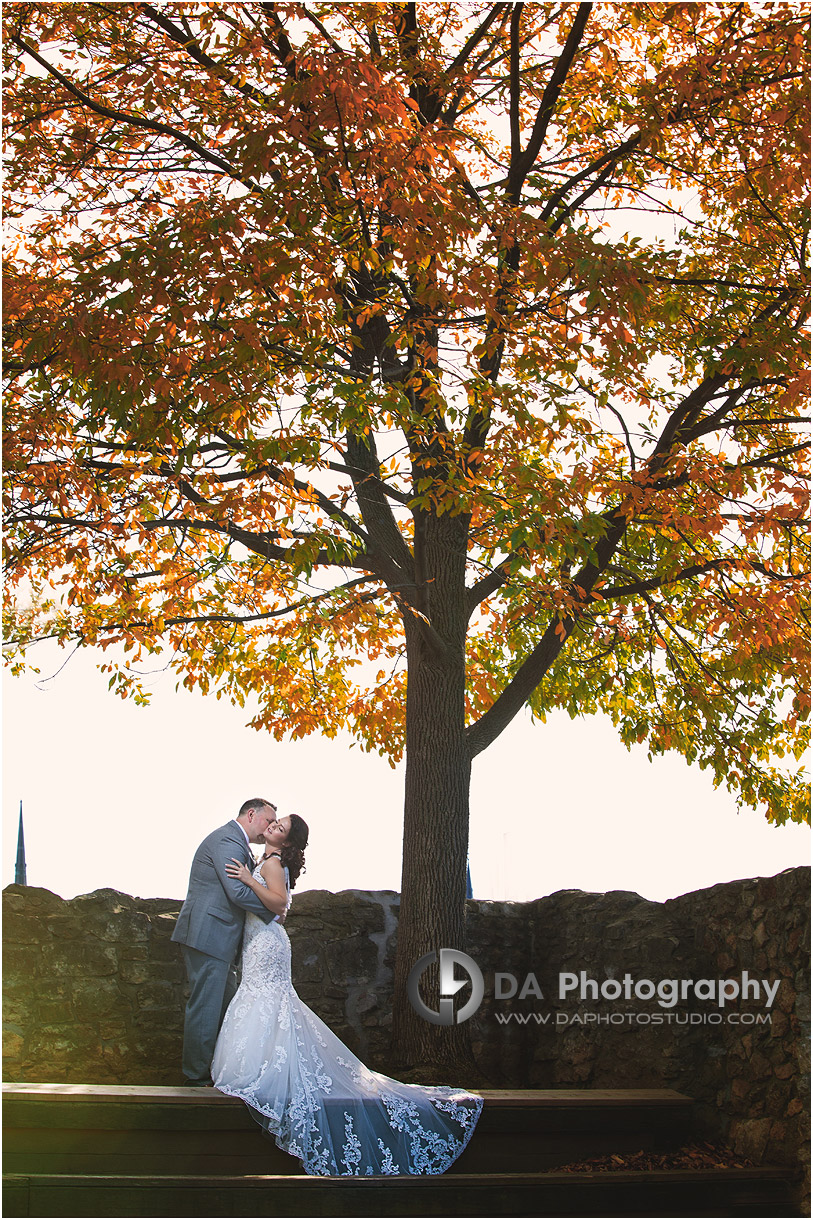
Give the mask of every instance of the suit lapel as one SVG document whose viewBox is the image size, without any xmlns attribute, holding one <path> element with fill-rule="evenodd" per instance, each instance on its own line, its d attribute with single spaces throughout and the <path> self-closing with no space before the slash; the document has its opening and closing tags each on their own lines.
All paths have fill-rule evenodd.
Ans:
<svg viewBox="0 0 813 1220">
<path fill-rule="evenodd" d="M 239 823 L 233 820 L 227 823 L 228 837 L 235 843 L 239 843 L 243 850 L 243 863 L 252 871 L 254 871 L 254 856 L 248 843 L 242 828 Z"/>
<path fill-rule="evenodd" d="M 236 821 L 232 821 L 228 826 L 233 833 L 233 837 L 242 844 L 244 851 L 244 862 L 252 871 L 256 863 L 250 846 L 240 826 Z"/>
</svg>

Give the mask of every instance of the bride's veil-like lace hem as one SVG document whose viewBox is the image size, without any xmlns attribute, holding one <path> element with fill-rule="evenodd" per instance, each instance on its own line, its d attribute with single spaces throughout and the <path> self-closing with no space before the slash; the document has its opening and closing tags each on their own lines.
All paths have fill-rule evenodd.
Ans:
<svg viewBox="0 0 813 1220">
<path fill-rule="evenodd" d="M 426 1124 L 426 1097 L 421 1105 L 392 1093 L 381 1096 L 385 1117 L 376 1112 L 377 1103 L 358 1099 L 335 1099 L 312 1108 L 302 1099 L 292 1100 L 289 1114 L 273 1112 L 256 1097 L 252 1098 L 219 1083 L 219 1090 L 246 1102 L 253 1118 L 284 1152 L 299 1158 L 308 1174 L 322 1176 L 425 1174 L 443 1174 L 463 1152 L 473 1133 L 482 1108 L 482 1098 L 448 1088 L 449 1100 L 439 1097 L 428 1103 L 438 1114 L 445 1109 L 453 1121 L 436 1126 L 431 1116 Z M 420 1093 L 445 1091 L 440 1088 L 427 1090 L 378 1077 L 399 1089 L 414 1088 Z"/>
<path fill-rule="evenodd" d="M 253 1117 L 284 1151 L 300 1159 L 307 1173 L 321 1176 L 442 1174 L 459 1157 L 471 1137 L 482 1110 L 481 1096 L 447 1086 L 406 1085 L 367 1068 L 298 996 L 291 983 L 289 937 L 280 923 L 264 924 L 257 916 L 246 916 L 241 984 L 225 1016 L 212 1063 L 212 1077 L 217 1090 L 246 1102 Z"/>
</svg>

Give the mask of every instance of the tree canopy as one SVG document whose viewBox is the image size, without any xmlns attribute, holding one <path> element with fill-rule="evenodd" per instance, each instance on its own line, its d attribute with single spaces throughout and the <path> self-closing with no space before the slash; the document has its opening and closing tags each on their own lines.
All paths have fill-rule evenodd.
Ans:
<svg viewBox="0 0 813 1220">
<path fill-rule="evenodd" d="M 470 753 L 484 749 L 520 707 L 609 713 L 624 740 L 682 752 L 776 821 L 804 816 L 803 785 L 776 763 L 804 746 L 805 437 L 799 433 L 804 383 L 806 16 L 795 4 L 179 4 L 6 4 L 9 265 L 6 272 L 8 590 L 24 587 L 7 636 L 16 657 L 43 634 L 104 646 L 123 640 L 133 663 L 164 647 L 185 685 L 262 703 L 254 724 L 277 735 L 350 728 L 364 745 L 396 758 L 405 741 L 406 623 L 432 655 L 454 647 L 445 618 L 465 615 L 465 722 Z M 456 550 L 456 597 L 433 597 L 435 547 Z M 136 672 L 111 663 L 111 685 L 142 698 Z"/>
</svg>

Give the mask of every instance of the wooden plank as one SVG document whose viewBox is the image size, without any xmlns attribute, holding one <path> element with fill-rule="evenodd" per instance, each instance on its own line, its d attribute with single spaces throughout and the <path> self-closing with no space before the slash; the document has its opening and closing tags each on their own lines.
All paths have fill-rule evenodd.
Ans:
<svg viewBox="0 0 813 1220">
<path fill-rule="evenodd" d="M 52 1130 L 46 1142 L 40 1128 L 6 1127 L 3 1140 L 3 1154 L 44 1155 L 53 1150 L 61 1154 L 73 1151 L 85 1151 L 90 1144 L 98 1154 L 125 1152 L 129 1155 L 202 1151 L 235 1155 L 245 1148 L 262 1150 L 272 1143 L 253 1121 L 249 1130 L 233 1130 L 191 1131 L 184 1128 L 170 1132 L 158 1129 L 132 1130 L 119 1130 L 60 1128 Z"/>
<path fill-rule="evenodd" d="M 488 1176 L 488 1182 L 498 1186 L 512 1184 L 547 1184 L 603 1181 L 633 1182 L 655 1181 L 667 1184 L 688 1181 L 706 1184 L 721 1180 L 774 1181 L 795 1180 L 798 1174 L 792 1167 L 771 1165 L 739 1168 L 666 1169 L 572 1172 L 553 1171 L 549 1172 L 499 1173 Z M 317 1184 L 329 1182 L 334 1188 L 360 1181 L 377 1185 L 401 1183 L 419 1190 L 432 1182 L 450 1190 L 483 1186 L 483 1174 L 456 1175 L 453 1182 L 447 1175 L 421 1175 L 341 1176 L 328 1177 L 308 1176 L 296 1181 L 285 1175 L 242 1175 L 228 1179 L 226 1184 L 289 1190 L 316 1189 Z M 71 1185 L 124 1186 L 174 1185 L 180 1188 L 198 1186 L 206 1189 L 223 1188 L 224 1182 L 220 1176 L 207 1174 L 188 1177 L 180 1175 L 12 1175 L 3 1175 L 10 1185 Z"/>
<path fill-rule="evenodd" d="M 4 1216 L 30 1216 L 30 1200 L 29 1181 L 28 1177 L 20 1178 L 7 1178 L 4 1175 L 2 1195 L 2 1212 Z"/>
<path fill-rule="evenodd" d="M 94 1116 L 72 1111 L 55 1115 L 41 1113 L 12 1116 L 7 1110 L 4 1116 L 6 1149 L 35 1147 L 62 1150 L 87 1141 L 112 1149 L 127 1142 L 136 1147 L 174 1147 L 185 1140 L 206 1148 L 216 1144 L 231 1148 L 237 1144 L 248 1148 L 265 1139 L 247 1107 L 239 1125 L 217 1123 L 216 1116 L 192 1113 L 197 1122 L 188 1121 L 190 1116 L 175 1110 L 168 1113 Z M 591 1111 L 527 1112 L 484 1112 L 473 1137 L 478 1145 L 500 1141 L 510 1149 L 511 1139 L 529 1149 L 580 1140 L 585 1147 L 613 1150 L 612 1141 L 617 1138 L 621 1149 L 672 1147 L 690 1137 L 692 1127 L 687 1115 L 656 1113 Z"/>
<path fill-rule="evenodd" d="M 471 1092 L 480 1094 L 486 1104 L 495 1107 L 522 1105 L 617 1105 L 682 1105 L 691 1104 L 692 1098 L 671 1088 L 474 1088 Z"/>
<path fill-rule="evenodd" d="M 39 1130 L 9 1130 L 4 1141 L 4 1167 L 6 1172 L 48 1174 L 201 1174 L 295 1174 L 303 1172 L 299 1160 L 279 1150 L 273 1140 L 261 1135 L 258 1127 L 255 1133 L 239 1133 L 239 1140 L 224 1140 L 222 1132 L 139 1132 L 49 1131 L 46 1141 Z M 539 1171 L 601 1155 L 656 1149 L 663 1152 L 668 1142 L 661 1133 L 636 1130 L 625 1134 L 613 1127 L 603 1131 L 556 1131 L 538 1136 L 476 1130 L 467 1147 L 448 1172 L 452 1174 Z M 681 1141 L 674 1139 L 671 1146 L 677 1147 Z"/>
<path fill-rule="evenodd" d="M 232 1098 L 234 1105 L 204 1107 L 141 1101 L 122 1104 L 118 1099 L 102 1103 L 76 1097 L 71 1105 L 54 1104 L 46 1097 L 18 1098 L 4 1100 L 6 1129 L 59 1130 L 77 1129 L 134 1131 L 138 1130 L 247 1132 L 256 1126 L 247 1105 Z M 564 1130 L 632 1130 L 669 1132 L 685 1130 L 691 1118 L 691 1101 L 665 1106 L 648 1103 L 614 1105 L 605 1099 L 596 1105 L 585 1099 L 577 1105 L 550 1105 L 546 1103 L 492 1106 L 487 1099 L 478 1128 L 481 1132 L 548 1133 Z M 344 1101 L 336 1099 L 336 1105 L 346 1105 Z"/>
<path fill-rule="evenodd" d="M 180 1086 L 102 1085 L 51 1083 L 6 1083 L 2 1087 L 3 1099 L 38 1100 L 47 1100 L 52 1103 L 86 1101 L 133 1103 L 156 1102 L 167 1104 L 240 1106 L 239 1099 L 229 1097 L 210 1087 L 199 1088 Z"/>
<path fill-rule="evenodd" d="M 183 1129 L 202 1131 L 217 1130 L 245 1131 L 256 1128 L 247 1106 L 239 1101 L 233 1107 L 165 1106 L 161 1103 L 122 1104 L 116 1101 L 102 1105 L 78 1099 L 71 1105 L 54 1105 L 47 1099 L 12 1101 L 6 1098 L 3 1104 L 5 1128 L 60 1129 L 138 1130 L 149 1129 L 173 1131 Z"/>
<path fill-rule="evenodd" d="M 210 1087 L 195 1088 L 180 1086 L 136 1086 L 41 1083 L 4 1083 L 3 1098 L 26 1100 L 47 1100 L 51 1102 L 73 1102 L 79 1099 L 86 1101 L 133 1103 L 160 1102 L 164 1104 L 241 1106 L 239 1099 L 227 1096 Z M 549 1106 L 611 1105 L 632 1106 L 643 1104 L 662 1106 L 682 1106 L 692 1099 L 672 1089 L 530 1089 L 526 1090 L 490 1089 L 471 1089 L 474 1094 L 482 1096 L 489 1109 L 510 1106 L 535 1106 L 541 1104 Z"/>
<path fill-rule="evenodd" d="M 115 1157 L 87 1150 L 67 1154 L 49 1151 L 47 1156 L 36 1157 L 3 1151 L 3 1167 L 7 1174 L 42 1177 L 47 1176 L 78 1176 L 109 1177 L 113 1174 L 136 1178 L 149 1174 L 158 1177 L 207 1176 L 221 1179 L 272 1174 L 280 1176 L 304 1176 L 305 1171 L 300 1161 L 276 1149 L 270 1141 L 266 1150 L 249 1155 L 242 1153 L 221 1154 L 210 1150 L 191 1153 L 185 1151 L 163 1155 L 155 1153 L 146 1158 L 137 1154 L 129 1155 L 123 1151 Z"/>
<path fill-rule="evenodd" d="M 526 1216 L 555 1215 L 561 1217 L 657 1216 L 664 1217 L 756 1216 L 779 1217 L 800 1215 L 792 1203 L 788 1178 L 781 1169 L 692 1171 L 671 1170 L 636 1173 L 478 1175 L 431 1177 L 343 1178 L 284 1178 L 264 1176 L 229 1179 L 210 1178 L 42 1176 L 25 1179 L 29 1193 L 28 1213 L 4 1209 L 4 1215 L 61 1216 L 316 1216 Z M 20 1180 L 9 1179 L 10 1197 L 23 1198 Z"/>
</svg>

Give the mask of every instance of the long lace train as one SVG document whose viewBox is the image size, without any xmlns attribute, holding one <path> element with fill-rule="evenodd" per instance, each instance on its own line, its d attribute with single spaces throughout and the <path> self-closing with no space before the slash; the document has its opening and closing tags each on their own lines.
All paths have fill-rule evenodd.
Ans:
<svg viewBox="0 0 813 1220">
<path fill-rule="evenodd" d="M 275 1139 L 280 1148 L 300 1158 L 308 1175 L 440 1174 L 449 1167 L 468 1143 L 482 1109 L 482 1097 L 446 1086 L 428 1087 L 404 1084 L 367 1068 L 298 996 L 292 985 L 290 941 L 281 923 L 266 924 L 250 913 L 246 918 L 241 984 L 229 1007 L 217 1043 L 211 1074 L 216 1088 L 247 1103 L 254 1117 Z"/>
</svg>

